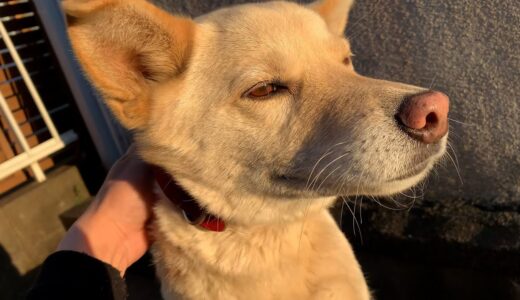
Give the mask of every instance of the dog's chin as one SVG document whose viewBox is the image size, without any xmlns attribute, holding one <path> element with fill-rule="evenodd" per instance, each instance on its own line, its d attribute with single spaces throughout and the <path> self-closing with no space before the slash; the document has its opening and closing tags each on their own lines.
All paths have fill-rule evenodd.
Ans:
<svg viewBox="0 0 520 300">
<path fill-rule="evenodd" d="M 433 155 L 425 161 L 416 165 L 416 166 L 402 174 L 384 180 L 379 183 L 366 185 L 362 185 L 356 189 L 354 195 L 376 196 L 380 197 L 389 196 L 408 190 L 419 183 L 426 178 L 429 173 L 433 168 L 436 162 L 444 155 L 446 146 L 447 138 L 445 138 L 439 145 L 439 149 L 437 153 Z M 352 196 L 353 194 L 348 195 L 340 195 L 343 196 Z"/>
<path fill-rule="evenodd" d="M 387 179 L 378 183 L 366 184 L 361 184 L 354 189 L 356 190 L 350 190 L 343 187 L 342 192 L 336 196 L 353 196 L 358 195 L 382 197 L 389 196 L 408 190 L 419 183 L 424 180 L 434 166 L 436 159 L 432 159 L 420 164 L 415 168 L 402 175 Z"/>
<path fill-rule="evenodd" d="M 433 166 L 429 166 L 418 173 L 417 173 L 408 177 L 400 177 L 396 179 L 384 182 L 378 185 L 361 187 L 360 188 L 358 193 L 363 195 L 370 196 L 390 196 L 407 190 L 416 185 L 423 180 L 428 174 L 432 167 Z"/>
<path fill-rule="evenodd" d="M 427 159 L 404 171 L 389 178 L 367 179 L 368 183 L 358 182 L 351 186 L 341 186 L 324 184 L 320 184 L 318 189 L 314 189 L 311 183 L 309 187 L 308 179 L 304 179 L 300 176 L 280 175 L 275 175 L 271 176 L 273 186 L 277 186 L 284 196 L 290 195 L 297 197 L 311 198 L 318 196 L 322 197 L 339 196 L 353 196 L 357 195 L 372 196 L 390 196 L 408 190 L 425 179 L 428 174 L 433 168 L 436 162 L 444 155 L 446 146 L 446 137 L 438 146 L 437 152 L 433 154 Z"/>
<path fill-rule="evenodd" d="M 424 179 L 432 168 L 434 163 L 432 162 L 427 164 L 427 166 L 403 176 L 396 177 L 380 183 L 370 184 L 360 184 L 351 189 L 344 187 L 340 187 L 339 192 L 337 186 L 333 187 L 322 186 L 320 190 L 304 189 L 303 195 L 300 189 L 296 196 L 314 197 L 319 196 L 323 197 L 332 196 L 353 196 L 357 195 L 374 196 L 390 196 L 407 190 L 416 185 Z M 285 187 L 290 187 L 290 190 L 303 187 L 303 181 L 297 179 L 284 177 L 284 179 L 277 182 L 279 185 L 280 183 Z"/>
</svg>

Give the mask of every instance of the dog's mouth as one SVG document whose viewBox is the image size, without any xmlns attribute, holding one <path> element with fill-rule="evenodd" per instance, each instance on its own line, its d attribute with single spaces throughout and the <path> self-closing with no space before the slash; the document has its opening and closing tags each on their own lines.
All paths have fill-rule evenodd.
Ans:
<svg viewBox="0 0 520 300">
<path fill-rule="evenodd" d="M 394 193 L 393 189 L 406 189 L 420 181 L 429 171 L 439 156 L 443 154 L 442 151 L 429 157 L 407 168 L 401 173 L 389 178 L 381 178 L 381 180 L 375 180 L 366 184 L 360 183 L 356 183 L 356 190 L 361 193 L 373 194 L 377 195 L 386 193 L 387 192 L 381 193 L 380 190 L 393 191 L 388 194 Z M 340 194 L 337 190 L 350 190 L 342 187 L 333 186 L 319 185 L 323 189 L 315 189 L 315 187 L 306 176 L 302 176 L 298 174 L 278 173 L 271 176 L 273 183 L 296 189 L 304 189 L 309 192 L 320 193 L 318 194 L 324 193 L 330 196 Z"/>
<path fill-rule="evenodd" d="M 363 195 L 386 196 L 411 188 L 425 178 L 439 158 L 444 155 L 446 146 L 446 138 L 437 144 L 422 145 L 394 155 L 390 154 L 386 157 L 379 156 L 375 157 L 369 156 L 380 152 L 373 151 L 368 153 L 365 161 L 371 162 L 364 164 L 357 164 L 358 168 L 351 166 L 356 166 L 355 156 L 353 162 L 332 157 L 316 162 L 305 159 L 300 160 L 297 165 L 291 165 L 270 174 L 271 185 L 274 189 L 283 193 L 294 193 L 304 197 L 350 195 Z M 312 170 L 307 168 L 307 166 L 313 166 Z M 375 160 L 380 164 L 374 163 Z"/>
</svg>

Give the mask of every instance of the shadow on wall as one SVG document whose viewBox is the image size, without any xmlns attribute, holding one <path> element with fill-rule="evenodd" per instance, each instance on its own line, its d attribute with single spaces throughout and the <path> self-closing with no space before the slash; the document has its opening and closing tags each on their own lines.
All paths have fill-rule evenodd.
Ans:
<svg viewBox="0 0 520 300">
<path fill-rule="evenodd" d="M 10 256 L 0 244 L 0 299 L 5 300 L 10 300 L 25 299 L 26 292 L 31 286 L 37 275 L 39 271 L 39 267 L 32 270 L 28 273 L 22 276 L 13 264 Z"/>
</svg>

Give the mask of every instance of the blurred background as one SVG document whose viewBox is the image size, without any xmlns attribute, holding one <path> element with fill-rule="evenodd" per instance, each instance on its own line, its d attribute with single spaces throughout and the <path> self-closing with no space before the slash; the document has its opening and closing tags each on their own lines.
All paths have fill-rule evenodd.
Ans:
<svg viewBox="0 0 520 300">
<path fill-rule="evenodd" d="M 334 212 L 343 230 L 354 246 L 377 299 L 520 299 L 520 3 L 516 0 L 358 0 L 352 12 L 346 34 L 353 46 L 355 68 L 363 75 L 409 83 L 442 91 L 451 97 L 449 154 L 423 186 L 393 200 L 383 199 L 376 201 L 360 198 L 340 200 Z M 66 230 L 97 191 L 108 169 L 130 144 L 129 134 L 120 128 L 82 75 L 72 54 L 58 0 L 0 0 L 0 183 L 0 299 L 21 299 L 45 257 L 53 251 Z M 223 6 L 251 1 L 152 0 L 169 11 L 195 17 Z M 151 299 L 152 295 L 142 292 L 148 284 L 156 285 L 148 263 L 145 259 L 129 274 L 130 290 L 141 290 L 140 299 Z"/>
</svg>

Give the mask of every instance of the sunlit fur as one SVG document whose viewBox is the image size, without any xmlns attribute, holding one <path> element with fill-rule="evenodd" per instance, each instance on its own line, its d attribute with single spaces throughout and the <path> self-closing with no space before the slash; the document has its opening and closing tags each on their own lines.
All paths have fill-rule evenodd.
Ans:
<svg viewBox="0 0 520 300">
<path fill-rule="evenodd" d="M 153 251 L 165 299 L 369 299 L 370 295 L 364 277 L 348 243 L 332 219 L 327 209 L 338 196 L 369 195 L 390 195 L 407 189 L 422 180 L 445 150 L 446 138 L 437 144 L 426 146 L 412 139 L 399 128 L 393 116 L 403 99 L 425 89 L 399 83 L 373 79 L 358 75 L 346 59 L 351 55 L 349 43 L 342 37 L 352 0 L 323 0 L 306 7 L 290 2 L 269 2 L 228 7 L 192 20 L 169 15 L 140 0 L 65 0 L 64 6 L 70 17 L 70 33 L 75 50 L 87 74 L 122 123 L 135 131 L 136 142 L 143 158 L 164 168 L 210 212 L 223 218 L 228 226 L 224 233 L 206 232 L 186 223 L 179 212 L 168 200 L 162 199 L 155 208 L 156 220 L 153 231 L 155 242 Z M 249 99 L 244 92 L 263 81 L 282 84 L 289 89 L 264 99 Z"/>
</svg>

